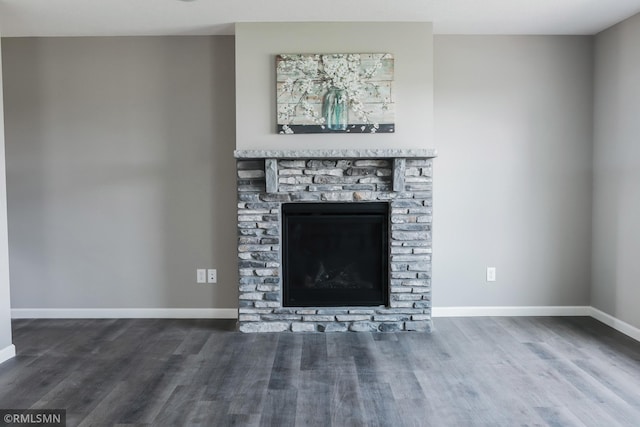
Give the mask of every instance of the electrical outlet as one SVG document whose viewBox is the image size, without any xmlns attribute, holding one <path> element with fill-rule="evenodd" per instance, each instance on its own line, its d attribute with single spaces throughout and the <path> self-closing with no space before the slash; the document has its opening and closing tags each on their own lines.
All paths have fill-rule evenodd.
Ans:
<svg viewBox="0 0 640 427">
<path fill-rule="evenodd" d="M 207 272 L 207 282 L 210 283 L 217 283 L 217 270 L 215 269 L 208 269 Z"/>
<path fill-rule="evenodd" d="M 207 283 L 207 276 L 206 269 L 197 269 L 197 283 Z"/>
<path fill-rule="evenodd" d="M 494 267 L 487 267 L 486 278 L 487 282 L 495 282 L 496 280 L 496 268 Z"/>
</svg>

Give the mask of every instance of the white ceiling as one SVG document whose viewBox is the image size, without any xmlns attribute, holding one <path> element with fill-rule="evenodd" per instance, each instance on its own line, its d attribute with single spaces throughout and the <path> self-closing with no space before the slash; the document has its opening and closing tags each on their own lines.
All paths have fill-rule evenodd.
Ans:
<svg viewBox="0 0 640 427">
<path fill-rule="evenodd" d="M 0 0 L 0 35 L 5 36 L 68 36 L 233 34 L 233 22 L 280 21 L 424 21 L 434 22 L 434 32 L 441 34 L 594 34 L 640 11 L 640 0 L 325 0 L 321 1 L 299 0 L 37 0 Z"/>
</svg>

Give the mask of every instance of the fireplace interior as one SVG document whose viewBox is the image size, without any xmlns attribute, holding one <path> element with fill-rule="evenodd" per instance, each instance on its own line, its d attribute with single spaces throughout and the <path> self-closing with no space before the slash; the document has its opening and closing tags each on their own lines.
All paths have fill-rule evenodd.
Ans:
<svg viewBox="0 0 640 427">
<path fill-rule="evenodd" d="M 388 305 L 389 204 L 374 202 L 369 203 L 286 203 L 282 205 L 283 221 L 283 305 L 287 307 L 366 306 Z"/>
</svg>

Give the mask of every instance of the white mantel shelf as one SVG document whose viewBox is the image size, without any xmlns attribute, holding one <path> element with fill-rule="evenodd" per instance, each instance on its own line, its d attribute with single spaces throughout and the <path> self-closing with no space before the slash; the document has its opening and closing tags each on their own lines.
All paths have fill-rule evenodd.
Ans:
<svg viewBox="0 0 640 427">
<path fill-rule="evenodd" d="M 437 156 L 437 151 L 431 147 L 427 149 L 326 149 L 304 150 L 234 150 L 234 158 L 255 159 L 327 159 L 331 158 L 342 159 L 389 158 L 433 158 Z"/>
</svg>

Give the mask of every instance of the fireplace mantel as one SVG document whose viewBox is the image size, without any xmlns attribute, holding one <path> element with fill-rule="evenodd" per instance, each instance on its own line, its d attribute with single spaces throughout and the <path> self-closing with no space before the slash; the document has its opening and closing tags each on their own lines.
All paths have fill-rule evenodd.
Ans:
<svg viewBox="0 0 640 427">
<path fill-rule="evenodd" d="M 399 192 L 405 191 L 405 171 L 406 159 L 431 159 L 437 156 L 436 149 L 316 149 L 312 150 L 234 150 L 234 155 L 238 160 L 265 159 L 264 171 L 266 179 L 266 193 L 279 193 L 279 184 L 277 164 L 278 160 L 297 159 L 307 160 L 338 159 L 357 159 L 361 160 L 372 159 L 393 159 L 393 190 Z"/>
<path fill-rule="evenodd" d="M 282 159 L 356 159 L 379 158 L 433 158 L 438 155 L 435 149 L 429 148 L 427 149 L 325 149 L 303 150 L 234 150 L 234 156 L 239 159 L 265 159 L 269 158 Z"/>
</svg>

